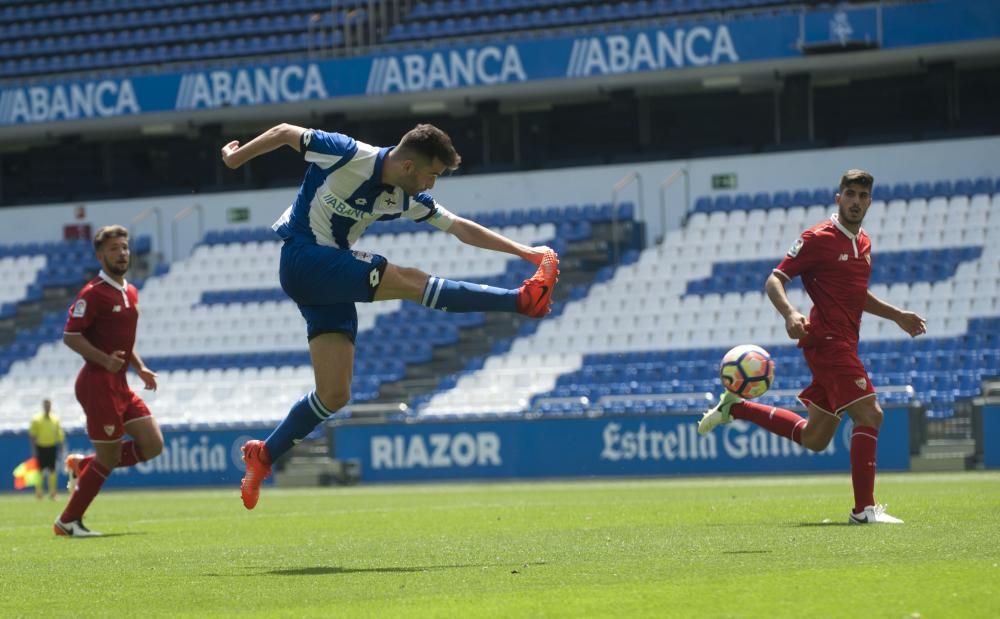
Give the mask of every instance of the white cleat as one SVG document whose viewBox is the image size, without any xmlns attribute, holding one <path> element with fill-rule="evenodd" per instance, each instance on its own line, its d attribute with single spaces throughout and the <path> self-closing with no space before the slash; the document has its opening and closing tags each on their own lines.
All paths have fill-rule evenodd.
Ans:
<svg viewBox="0 0 1000 619">
<path fill-rule="evenodd" d="M 727 390 L 724 390 L 717 405 L 704 413 L 698 425 L 698 431 L 701 435 L 712 431 L 717 426 L 732 422 L 732 418 L 729 412 L 732 405 L 738 403 L 743 402 L 743 399 Z"/>
<path fill-rule="evenodd" d="M 54 522 L 53 531 L 58 536 L 81 537 L 97 537 L 102 535 L 101 533 L 89 530 L 83 523 L 81 519 L 65 523 L 58 518 Z"/>
<path fill-rule="evenodd" d="M 886 506 L 877 503 L 877 505 L 865 507 L 863 511 L 859 513 L 851 512 L 849 518 L 849 524 L 901 524 L 905 522 L 885 512 Z"/>
</svg>

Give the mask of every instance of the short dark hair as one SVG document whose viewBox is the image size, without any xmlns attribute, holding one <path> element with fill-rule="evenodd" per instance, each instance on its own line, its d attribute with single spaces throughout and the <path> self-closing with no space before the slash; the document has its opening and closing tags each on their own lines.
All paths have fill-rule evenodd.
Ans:
<svg viewBox="0 0 1000 619">
<path fill-rule="evenodd" d="M 850 169 L 844 173 L 841 179 L 839 188 L 842 192 L 849 184 L 857 184 L 871 190 L 874 180 L 872 174 L 864 170 L 858 169 Z"/>
<path fill-rule="evenodd" d="M 413 154 L 420 155 L 430 162 L 437 159 L 444 163 L 449 170 L 456 170 L 461 162 L 461 157 L 457 152 L 448 134 L 442 130 L 430 124 L 418 124 L 404 135 L 397 147 L 404 155 Z"/>
<path fill-rule="evenodd" d="M 104 242 L 113 238 L 123 238 L 128 240 L 129 236 L 128 230 L 124 226 L 118 225 L 110 225 L 99 228 L 97 231 L 94 238 L 94 244 L 95 250 L 100 250 Z"/>
</svg>

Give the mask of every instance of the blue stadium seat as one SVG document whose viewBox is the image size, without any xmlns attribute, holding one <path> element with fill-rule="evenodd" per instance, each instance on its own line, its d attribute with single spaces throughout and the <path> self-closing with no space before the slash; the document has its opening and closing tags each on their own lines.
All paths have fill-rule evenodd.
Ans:
<svg viewBox="0 0 1000 619">
<path fill-rule="evenodd" d="M 991 195 L 994 191 L 994 185 L 993 180 L 987 177 L 978 177 L 974 182 L 973 191 L 972 189 L 973 194 L 984 194 Z"/>
<path fill-rule="evenodd" d="M 973 195 L 973 181 L 968 178 L 963 178 L 955 181 L 953 188 L 953 195 L 962 195 L 969 196 Z"/>
<path fill-rule="evenodd" d="M 829 189 L 823 188 L 818 188 L 813 190 L 811 204 L 832 205 L 835 201 L 835 192 Z"/>
<path fill-rule="evenodd" d="M 934 182 L 934 184 L 929 197 L 939 197 L 950 198 L 957 193 L 954 189 L 951 181 L 945 180 Z"/>
<path fill-rule="evenodd" d="M 932 195 L 931 185 L 927 182 L 917 182 L 912 187 L 911 199 L 929 199 Z"/>
<path fill-rule="evenodd" d="M 813 204 L 811 191 L 801 189 L 795 191 L 791 199 L 791 204 L 794 206 L 809 206 Z"/>
<path fill-rule="evenodd" d="M 732 210 L 750 210 L 753 206 L 753 200 L 749 193 L 740 193 L 735 196 L 733 202 Z"/>
<path fill-rule="evenodd" d="M 891 199 L 900 200 L 910 200 L 913 196 L 912 189 L 909 183 L 902 182 L 904 183 L 898 183 L 893 186 L 892 191 Z"/>
<path fill-rule="evenodd" d="M 727 212 L 731 210 L 733 202 L 731 195 L 718 195 L 714 200 L 712 211 L 718 211 Z"/>
<path fill-rule="evenodd" d="M 873 190 L 873 199 L 881 201 L 886 202 L 893 199 L 893 194 L 892 189 L 884 185 L 876 184 Z"/>
<path fill-rule="evenodd" d="M 753 202 L 753 209 L 770 209 L 772 206 L 770 193 L 766 192 L 759 192 L 754 195 Z"/>
</svg>

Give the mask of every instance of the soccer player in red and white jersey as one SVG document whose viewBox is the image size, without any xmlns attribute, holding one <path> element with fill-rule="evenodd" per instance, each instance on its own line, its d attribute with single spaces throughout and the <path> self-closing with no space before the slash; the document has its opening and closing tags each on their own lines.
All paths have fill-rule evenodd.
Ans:
<svg viewBox="0 0 1000 619">
<path fill-rule="evenodd" d="M 128 233 L 125 227 L 113 225 L 98 229 L 94 241 L 96 256 L 102 267 L 98 275 L 82 288 L 70 309 L 63 340 L 66 345 L 84 358 L 85 363 L 76 380 L 75 392 L 87 418 L 87 433 L 97 453 L 86 457 L 76 454 L 67 457 L 67 469 L 71 476 L 72 493 L 66 508 L 53 524 L 56 535 L 83 537 L 100 535 L 84 526 L 82 517 L 112 470 L 119 466 L 131 466 L 158 456 L 163 449 L 163 438 L 158 425 L 143 401 L 130 388 L 126 379 L 126 371 L 130 365 L 142 379 L 147 390 L 157 389 L 157 375 L 148 368 L 133 348 L 139 314 L 137 289 L 124 279 L 130 265 Z M 133 439 L 122 442 L 125 432 Z"/>
<path fill-rule="evenodd" d="M 915 313 L 899 309 L 874 296 L 868 288 L 871 271 L 871 242 L 861 225 L 871 203 L 873 178 L 869 172 L 852 168 L 843 175 L 837 196 L 838 214 L 804 232 L 766 281 L 766 291 L 772 303 L 785 320 L 786 331 L 791 338 L 797 340 L 813 376 L 813 381 L 800 394 L 799 399 L 807 407 L 808 419 L 790 411 L 743 400 L 726 390 L 717 405 L 703 415 L 698 427 L 702 434 L 734 419 L 749 421 L 771 432 L 790 439 L 813 451 L 822 451 L 829 445 L 845 412 L 855 422 L 849 446 L 855 504 L 848 519 L 851 524 L 885 523 L 898 524 L 903 521 L 890 515 L 874 500 L 874 486 L 877 438 L 883 415 L 867 372 L 857 353 L 862 313 L 866 312 L 894 321 L 913 338 L 926 332 L 926 321 Z M 814 304 L 808 319 L 791 304 L 785 290 L 786 283 L 801 276 L 804 287 Z"/>
</svg>

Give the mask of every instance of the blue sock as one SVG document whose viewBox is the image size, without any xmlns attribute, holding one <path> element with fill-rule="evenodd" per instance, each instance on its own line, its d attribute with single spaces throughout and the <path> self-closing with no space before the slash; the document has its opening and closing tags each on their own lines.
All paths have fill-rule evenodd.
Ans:
<svg viewBox="0 0 1000 619">
<path fill-rule="evenodd" d="M 314 390 L 300 399 L 291 409 L 289 413 L 265 441 L 266 447 L 273 463 L 281 456 L 302 440 L 318 425 L 335 412 L 329 410 L 322 404 Z"/>
<path fill-rule="evenodd" d="M 517 289 L 505 289 L 484 285 L 452 280 L 431 276 L 425 288 L 422 304 L 433 309 L 451 312 L 516 312 Z"/>
</svg>

